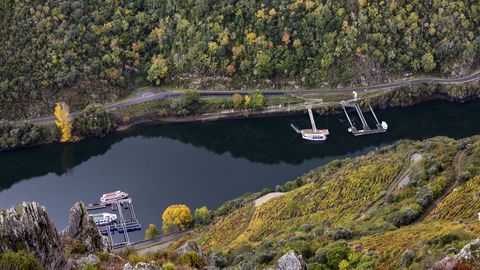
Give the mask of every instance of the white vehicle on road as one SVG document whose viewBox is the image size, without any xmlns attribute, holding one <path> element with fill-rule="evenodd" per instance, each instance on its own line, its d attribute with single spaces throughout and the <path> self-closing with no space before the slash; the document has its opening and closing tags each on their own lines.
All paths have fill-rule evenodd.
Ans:
<svg viewBox="0 0 480 270">
<path fill-rule="evenodd" d="M 122 191 L 114 191 L 116 192 L 112 192 L 104 194 L 103 194 L 100 200 L 103 203 L 110 202 L 118 200 L 127 198 L 128 196 L 128 194 Z"/>
<path fill-rule="evenodd" d="M 117 216 L 116 214 L 106 213 L 100 213 L 96 214 L 90 214 L 94 221 L 97 226 L 106 225 L 116 221 L 117 220 Z"/>
</svg>

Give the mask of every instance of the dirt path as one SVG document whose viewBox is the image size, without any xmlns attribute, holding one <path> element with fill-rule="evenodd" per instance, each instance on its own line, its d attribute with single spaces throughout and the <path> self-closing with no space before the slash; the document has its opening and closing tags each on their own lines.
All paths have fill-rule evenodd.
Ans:
<svg viewBox="0 0 480 270">
<path fill-rule="evenodd" d="M 435 200 L 422 214 L 416 221 L 411 224 L 413 225 L 422 222 L 436 207 L 436 206 L 446 198 L 460 183 L 460 175 L 462 172 L 464 167 L 465 157 L 465 153 L 462 149 L 462 151 L 458 152 L 454 158 L 453 163 L 453 165 L 455 173 L 455 180 L 440 197 Z"/>
</svg>

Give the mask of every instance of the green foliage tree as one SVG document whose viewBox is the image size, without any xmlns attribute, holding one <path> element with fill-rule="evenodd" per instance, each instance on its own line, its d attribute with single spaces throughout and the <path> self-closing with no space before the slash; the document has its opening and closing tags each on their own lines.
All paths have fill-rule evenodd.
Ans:
<svg viewBox="0 0 480 270">
<path fill-rule="evenodd" d="M 28 146 L 33 145 L 40 141 L 42 137 L 41 130 L 36 126 L 28 122 L 24 122 L 18 125 L 4 120 L 0 120 L 0 151 L 14 148 Z"/>
<path fill-rule="evenodd" d="M 86 136 L 97 136 L 102 137 L 110 133 L 115 129 L 116 125 L 114 118 L 109 112 L 107 112 L 104 106 L 100 104 L 91 104 L 86 107 L 78 118 L 74 122 L 74 131 L 77 135 Z"/>
<path fill-rule="evenodd" d="M 256 110 L 261 110 L 264 108 L 265 104 L 264 97 L 262 93 L 257 89 L 251 96 L 252 96 L 251 103 L 253 109 Z"/>
<path fill-rule="evenodd" d="M 182 99 L 175 101 L 171 104 L 171 109 L 178 115 L 186 116 L 188 115 L 192 115 L 196 113 L 200 110 L 201 106 L 201 101 L 199 93 L 197 91 L 187 90 L 183 93 Z"/>
<path fill-rule="evenodd" d="M 160 55 L 157 55 L 152 58 L 152 62 L 150 67 L 148 70 L 148 74 L 147 79 L 152 82 L 156 84 L 157 86 L 161 84 L 162 80 L 167 76 L 168 72 L 168 65 L 166 60 Z"/>
<path fill-rule="evenodd" d="M 156 226 L 154 224 L 150 224 L 146 231 L 145 232 L 145 239 L 149 240 L 150 239 L 157 237 L 159 234 L 159 233 Z"/>
<path fill-rule="evenodd" d="M 213 215 L 211 211 L 205 206 L 200 208 L 195 209 L 194 214 L 194 218 L 195 224 L 202 225 L 206 225 L 210 223 L 211 223 Z"/>
<path fill-rule="evenodd" d="M 423 68 L 426 72 L 430 72 L 434 70 L 436 66 L 436 62 L 435 62 L 433 54 L 429 52 L 426 52 L 422 57 L 422 64 Z"/>
</svg>

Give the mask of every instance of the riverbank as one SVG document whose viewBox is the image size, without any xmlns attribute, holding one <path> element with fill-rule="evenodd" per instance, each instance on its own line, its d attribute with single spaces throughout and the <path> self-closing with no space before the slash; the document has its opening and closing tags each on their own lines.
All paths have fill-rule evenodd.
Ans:
<svg viewBox="0 0 480 270">
<path fill-rule="evenodd" d="M 318 115 L 326 116 L 342 113 L 341 100 L 348 100 L 354 96 L 349 92 L 316 94 L 307 92 L 300 94 L 286 94 L 282 96 L 265 97 L 265 107 L 260 110 L 235 109 L 231 96 L 223 94 L 221 98 L 203 98 L 196 109 L 185 115 L 179 116 L 179 112 L 174 109 L 177 104 L 166 96 L 164 99 L 135 103 L 110 110 L 110 114 L 115 117 L 117 124 L 116 132 L 121 132 L 136 126 L 149 123 L 154 124 L 195 122 L 208 122 L 231 119 L 258 118 L 276 117 L 296 114 L 304 111 L 307 105 L 312 106 Z M 427 84 L 403 86 L 396 89 L 384 90 L 366 90 L 358 93 L 360 106 L 364 108 L 369 105 L 377 109 L 385 109 L 395 107 L 403 107 L 410 106 L 436 99 L 445 100 L 452 102 L 465 102 L 480 98 L 480 84 L 477 80 L 468 83 L 447 85 L 443 84 Z M 10 147 L 2 147 L 0 151 L 4 151 L 32 147 L 44 144 L 57 143 L 59 135 L 54 124 L 39 125 L 37 134 L 45 134 L 49 136 L 41 136 L 30 143 L 24 144 L 14 144 Z M 70 143 L 74 143 L 87 138 L 82 136 L 75 136 Z M 74 117 L 80 113 L 72 113 Z"/>
<path fill-rule="evenodd" d="M 354 96 L 350 94 L 338 94 L 310 95 L 306 94 L 301 96 L 293 96 L 289 99 L 285 99 L 285 102 L 274 105 L 267 106 L 264 110 L 257 111 L 239 110 L 230 109 L 217 112 L 212 112 L 182 117 L 164 115 L 163 106 L 149 108 L 139 112 L 135 112 L 131 117 L 126 110 L 115 113 L 118 119 L 127 119 L 127 121 L 121 121 L 116 131 L 124 131 L 134 126 L 149 123 L 160 124 L 171 123 L 199 122 L 253 118 L 258 118 L 277 117 L 295 114 L 304 111 L 307 105 L 312 106 L 316 113 L 323 116 L 334 115 L 344 113 L 339 101 L 349 99 Z M 434 100 L 445 100 L 451 102 L 455 102 L 462 103 L 478 99 L 480 96 L 480 82 L 471 82 L 467 84 L 457 85 L 448 87 L 444 85 L 426 85 L 414 86 L 393 90 L 383 90 L 359 93 L 359 102 L 361 106 L 365 108 L 367 104 L 377 109 L 386 109 L 396 107 L 402 107 L 411 106 Z M 289 102 L 296 99 L 296 102 L 291 103 Z"/>
</svg>

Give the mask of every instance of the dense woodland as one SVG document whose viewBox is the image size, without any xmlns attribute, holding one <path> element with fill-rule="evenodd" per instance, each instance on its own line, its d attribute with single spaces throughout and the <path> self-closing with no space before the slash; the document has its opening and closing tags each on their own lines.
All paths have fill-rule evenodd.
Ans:
<svg viewBox="0 0 480 270">
<path fill-rule="evenodd" d="M 380 81 L 409 72 L 457 75 L 468 72 L 478 59 L 480 48 L 480 4 L 475 0 L 448 1 L 444 0 L 424 1 L 390 0 L 386 1 L 352 0 L 302 0 L 264 1 L 242 0 L 155 1 L 151 0 L 119 1 L 102 1 L 0 0 L 0 116 L 12 118 L 20 118 L 52 110 L 56 101 L 65 101 L 74 109 L 79 109 L 90 102 L 104 102 L 116 99 L 135 85 L 146 83 L 195 85 L 208 88 L 208 79 L 226 82 L 231 86 L 240 87 L 246 82 L 273 81 L 294 81 L 305 86 L 333 85 Z"/>
</svg>

